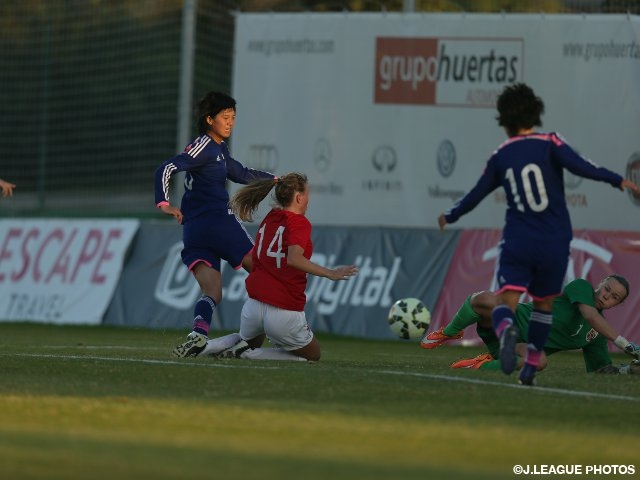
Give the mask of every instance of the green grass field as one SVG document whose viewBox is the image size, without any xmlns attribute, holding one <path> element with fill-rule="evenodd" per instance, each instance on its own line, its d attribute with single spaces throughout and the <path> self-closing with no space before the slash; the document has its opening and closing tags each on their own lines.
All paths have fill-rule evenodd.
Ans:
<svg viewBox="0 0 640 480">
<path fill-rule="evenodd" d="M 490 479 L 519 478 L 512 473 L 513 465 L 634 465 L 637 474 L 612 478 L 637 478 L 640 465 L 637 449 L 640 403 L 640 376 L 587 375 L 580 354 L 572 352 L 550 356 L 550 368 L 539 377 L 539 387 L 525 389 L 500 372 L 458 371 L 447 367 L 452 361 L 481 353 L 479 348 L 446 347 L 424 352 L 417 344 L 399 341 L 374 341 L 319 335 L 324 358 L 316 364 L 199 358 L 180 360 L 170 357 L 171 347 L 182 340 L 186 332 L 96 327 L 65 327 L 28 324 L 0 324 L 0 477 L 8 479 L 273 479 L 292 478 L 332 480 Z M 622 355 L 614 357 L 616 364 L 627 360 Z"/>
</svg>

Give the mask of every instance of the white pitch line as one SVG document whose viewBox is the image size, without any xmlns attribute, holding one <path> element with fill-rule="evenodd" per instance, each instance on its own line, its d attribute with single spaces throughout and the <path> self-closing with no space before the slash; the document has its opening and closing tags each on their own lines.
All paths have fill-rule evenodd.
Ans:
<svg viewBox="0 0 640 480">
<path fill-rule="evenodd" d="M 159 347 L 155 346 L 139 347 L 133 346 L 111 345 L 45 345 L 37 347 L 43 349 L 50 349 L 55 350 L 73 348 L 91 350 L 108 350 L 112 349 L 123 350 L 133 350 L 138 351 L 142 350 L 149 351 L 162 351 L 163 349 Z"/>
<path fill-rule="evenodd" d="M 426 378 L 449 381 L 467 383 L 496 386 L 500 387 L 513 388 L 528 392 L 532 391 L 540 393 L 553 393 L 576 396 L 601 398 L 611 400 L 618 400 L 638 402 L 640 398 L 620 395 L 602 394 L 603 393 L 570 390 L 558 388 L 553 388 L 534 386 L 524 386 L 514 383 L 507 383 L 460 377 L 443 375 L 421 373 L 415 372 L 406 372 L 387 370 L 379 370 L 378 373 L 397 375 L 405 375 Z"/>
<path fill-rule="evenodd" d="M 111 357 L 93 356 L 71 355 L 35 354 L 25 354 L 18 353 L 14 354 L 0 354 L 0 356 L 17 356 L 37 358 L 52 358 L 66 360 L 90 360 L 135 363 L 166 365 L 173 365 L 201 367 L 238 368 L 279 369 L 282 367 L 272 366 L 259 366 L 252 363 L 251 365 L 234 364 L 220 363 L 226 361 L 223 359 L 216 359 L 212 358 L 212 363 L 208 364 L 188 362 L 175 360 L 158 360 L 133 358 Z"/>
<path fill-rule="evenodd" d="M 388 375 L 409 376 L 431 379 L 508 388 L 515 388 L 525 392 L 548 393 L 573 396 L 587 397 L 636 402 L 640 401 L 640 398 L 620 395 L 605 394 L 601 393 L 532 386 L 525 387 L 514 383 L 508 383 L 453 376 L 403 371 L 373 369 L 364 372 Z M 221 368 L 240 368 L 278 370 L 286 367 L 271 365 L 272 366 L 260 365 L 250 362 L 227 363 L 218 359 L 212 359 L 212 363 L 199 363 L 170 360 L 161 360 L 130 358 L 94 356 L 39 354 L 4 354 L 0 354 L 0 356 L 19 356 L 37 358 L 53 358 L 65 360 L 91 360 L 148 364 L 163 365 L 173 365 Z"/>
</svg>

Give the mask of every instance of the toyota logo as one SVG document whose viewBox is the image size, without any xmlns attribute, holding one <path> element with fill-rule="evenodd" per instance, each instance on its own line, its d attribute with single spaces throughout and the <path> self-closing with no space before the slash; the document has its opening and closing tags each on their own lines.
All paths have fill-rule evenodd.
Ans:
<svg viewBox="0 0 640 480">
<path fill-rule="evenodd" d="M 397 164 L 397 158 L 395 150 L 390 146 L 380 146 L 373 152 L 371 160 L 374 167 L 377 171 L 382 172 L 390 172 L 394 170 Z"/>
<path fill-rule="evenodd" d="M 564 174 L 564 183 L 565 187 L 571 190 L 575 190 L 582 182 L 583 178 L 574 174 L 571 172 L 565 169 Z"/>
<path fill-rule="evenodd" d="M 278 149 L 273 145 L 261 144 L 259 145 L 251 145 L 249 148 L 249 159 L 248 166 L 260 170 L 270 172 L 276 172 L 279 162 L 279 156 Z"/>
<path fill-rule="evenodd" d="M 632 154 L 628 161 L 626 169 L 626 178 L 637 185 L 640 185 L 640 152 L 636 152 Z M 640 206 L 640 195 L 631 191 L 628 191 L 632 199 L 634 204 Z"/>
</svg>

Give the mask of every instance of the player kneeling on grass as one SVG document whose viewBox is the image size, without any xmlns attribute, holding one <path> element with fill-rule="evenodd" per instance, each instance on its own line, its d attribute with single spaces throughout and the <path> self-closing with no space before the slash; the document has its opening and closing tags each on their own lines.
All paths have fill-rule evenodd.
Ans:
<svg viewBox="0 0 640 480">
<path fill-rule="evenodd" d="M 637 365 L 613 366 L 608 350 L 607 340 L 611 340 L 626 353 L 636 358 L 640 358 L 640 346 L 621 337 L 602 315 L 602 311 L 619 305 L 629 294 L 629 285 L 627 280 L 619 275 L 609 275 L 601 282 L 595 291 L 589 282 L 583 279 L 574 280 L 564 287 L 562 295 L 554 299 L 552 311 L 553 322 L 538 368 L 538 372 L 547 366 L 547 356 L 560 351 L 582 349 L 587 372 L 610 373 L 640 373 Z M 499 341 L 492 329 L 491 320 L 491 313 L 498 300 L 497 296 L 490 292 L 484 291 L 469 296 L 456 314 L 451 322 L 437 330 L 429 333 L 421 340 L 421 348 L 432 349 L 452 340 L 461 338 L 466 327 L 475 324 L 477 333 L 489 349 L 489 353 L 484 353 L 474 358 L 460 360 L 452 364 L 451 368 L 491 369 L 496 370 L 501 369 L 498 359 Z M 517 366 L 519 370 L 523 365 L 527 347 L 525 342 L 529 321 L 533 307 L 533 303 L 519 303 L 515 313 L 515 320 L 520 332 L 516 352 L 518 356 Z"/>
<path fill-rule="evenodd" d="M 335 281 L 347 279 L 357 273 L 356 265 L 327 268 L 312 262 L 311 224 L 305 215 L 309 199 L 309 189 L 306 175 L 298 173 L 290 173 L 275 180 L 258 180 L 238 190 L 230 202 L 230 207 L 243 221 L 250 221 L 259 204 L 275 186 L 275 198 L 277 205 L 267 215 L 259 226 L 252 254 L 252 269 L 246 280 L 246 286 L 249 297 L 242 308 L 240 332 L 209 340 L 205 348 L 200 354 L 220 357 L 277 360 L 301 360 L 318 361 L 321 355 L 320 346 L 306 321 L 304 310 L 306 299 L 305 291 L 308 273 Z M 260 348 L 267 336 L 275 348 Z"/>
</svg>

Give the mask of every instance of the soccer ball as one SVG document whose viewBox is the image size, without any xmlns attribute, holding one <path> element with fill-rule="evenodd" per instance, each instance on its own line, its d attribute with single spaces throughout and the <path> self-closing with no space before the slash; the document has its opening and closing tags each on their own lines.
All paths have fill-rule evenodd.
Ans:
<svg viewBox="0 0 640 480">
<path fill-rule="evenodd" d="M 414 298 L 405 298 L 396 301 L 391 307 L 388 316 L 388 322 L 391 330 L 394 334 L 403 339 L 412 339 L 421 338 L 427 330 L 431 320 L 431 316 L 430 312 L 420 299 Z"/>
</svg>

